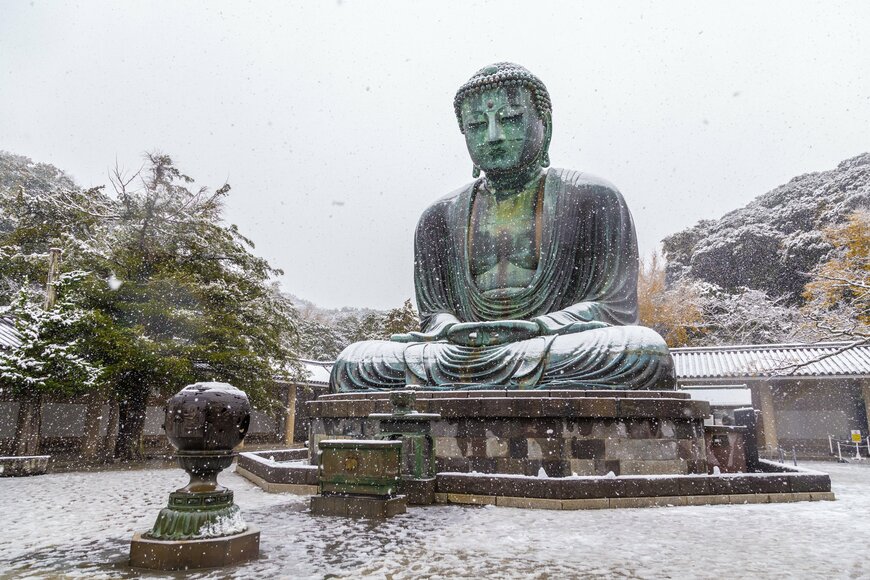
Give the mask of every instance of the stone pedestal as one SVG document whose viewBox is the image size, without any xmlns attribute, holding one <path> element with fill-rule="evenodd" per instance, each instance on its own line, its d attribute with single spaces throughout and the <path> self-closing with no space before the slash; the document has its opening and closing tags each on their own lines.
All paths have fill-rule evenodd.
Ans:
<svg viewBox="0 0 870 580">
<path fill-rule="evenodd" d="M 760 409 L 761 429 L 761 442 L 762 446 L 768 449 L 775 449 L 779 447 L 779 443 L 777 431 L 773 393 L 773 386 L 768 382 L 759 382 L 753 390 L 753 407 Z"/>
<path fill-rule="evenodd" d="M 757 421 L 757 412 L 753 407 L 737 409 L 733 412 L 736 425 L 741 426 L 745 428 L 744 439 L 744 452 L 745 456 L 746 470 L 750 472 L 757 472 L 760 468 L 759 463 Z"/>
<path fill-rule="evenodd" d="M 417 391 L 414 409 L 419 413 L 437 413 L 442 416 L 431 423 L 437 472 L 467 472 L 538 475 L 542 468 L 549 477 L 608 475 L 706 474 L 708 470 L 703 420 L 709 413 L 709 403 L 690 400 L 688 394 L 673 391 L 561 390 Z M 311 450 L 315 450 L 322 439 L 376 439 L 381 436 L 379 421 L 368 418 L 371 413 L 390 412 L 389 392 L 324 395 L 308 404 L 312 422 L 310 437 Z"/>
<path fill-rule="evenodd" d="M 382 519 L 405 513 L 407 504 L 405 496 L 384 497 L 362 496 L 344 496 L 336 495 L 332 496 L 316 495 L 311 498 L 310 508 L 313 515 L 324 515 L 350 517 L 361 517 L 377 519 Z"/>
<path fill-rule="evenodd" d="M 368 418 L 378 421 L 379 439 L 401 442 L 401 477 L 399 487 L 401 493 L 407 497 L 407 502 L 413 505 L 431 505 L 435 498 L 435 448 L 432 433 L 432 424 L 442 418 L 438 413 L 419 413 L 413 409 L 416 399 L 416 391 L 395 391 L 390 394 L 389 402 L 393 408 L 391 413 L 371 413 Z"/>
<path fill-rule="evenodd" d="M 130 563 L 132 567 L 160 570 L 185 570 L 229 566 L 252 560 L 258 558 L 260 534 L 259 530 L 249 526 L 245 532 L 231 536 L 178 541 L 165 541 L 148 538 L 142 533 L 135 533 L 131 544 Z"/>
<path fill-rule="evenodd" d="M 720 473 L 742 473 L 747 471 L 746 450 L 746 428 L 741 426 L 726 426 L 717 425 L 705 427 L 705 433 L 707 449 L 707 457 L 710 473 L 714 468 L 718 468 Z"/>
<path fill-rule="evenodd" d="M 45 474 L 47 472 L 50 455 L 42 455 L 40 456 L 8 456 L 0 457 L 0 477 L 13 477 L 39 475 Z"/>
</svg>

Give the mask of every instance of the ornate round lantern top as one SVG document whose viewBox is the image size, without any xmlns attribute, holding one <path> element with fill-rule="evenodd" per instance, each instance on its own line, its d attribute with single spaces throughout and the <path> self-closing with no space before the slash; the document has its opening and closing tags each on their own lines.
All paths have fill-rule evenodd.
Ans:
<svg viewBox="0 0 870 580">
<path fill-rule="evenodd" d="M 165 410 L 165 422 L 164 426 L 168 439 L 179 451 L 230 451 L 242 441 L 249 427 L 251 406 L 246 394 L 228 383 L 216 382 L 200 382 L 185 387 L 168 400 Z"/>
</svg>

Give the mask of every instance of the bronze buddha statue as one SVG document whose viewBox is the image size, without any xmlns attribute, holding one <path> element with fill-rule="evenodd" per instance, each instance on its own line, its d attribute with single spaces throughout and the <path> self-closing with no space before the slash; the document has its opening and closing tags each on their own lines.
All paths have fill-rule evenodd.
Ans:
<svg viewBox="0 0 870 580">
<path fill-rule="evenodd" d="M 404 388 L 433 389 L 509 388 L 514 389 L 675 389 L 674 364 L 664 341 L 655 331 L 637 325 L 638 251 L 633 221 L 622 195 L 608 182 L 578 171 L 550 168 L 548 150 L 552 131 L 550 97 L 544 84 L 522 66 L 502 62 L 480 69 L 457 93 L 453 105 L 473 163 L 475 180 L 435 202 L 422 215 L 415 233 L 415 286 L 422 331 L 393 336 L 390 341 L 367 341 L 351 344 L 339 355 L 330 377 L 331 392 Z"/>
</svg>

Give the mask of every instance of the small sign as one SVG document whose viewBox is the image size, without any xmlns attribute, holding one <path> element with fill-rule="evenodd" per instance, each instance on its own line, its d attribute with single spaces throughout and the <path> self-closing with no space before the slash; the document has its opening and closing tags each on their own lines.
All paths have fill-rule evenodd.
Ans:
<svg viewBox="0 0 870 580">
<path fill-rule="evenodd" d="M 859 430 L 851 430 L 851 438 L 852 442 L 859 443 L 862 441 L 861 431 Z"/>
</svg>

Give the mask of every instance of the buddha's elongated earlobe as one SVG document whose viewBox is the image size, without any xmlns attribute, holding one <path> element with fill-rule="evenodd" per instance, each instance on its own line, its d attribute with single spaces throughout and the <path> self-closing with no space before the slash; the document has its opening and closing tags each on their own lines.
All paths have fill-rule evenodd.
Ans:
<svg viewBox="0 0 870 580">
<path fill-rule="evenodd" d="M 476 165 L 473 166 L 472 177 L 476 178 L 480 177 L 481 173 L 481 172 L 480 168 Z"/>
<path fill-rule="evenodd" d="M 540 164 L 542 168 L 550 167 L 549 148 L 552 136 L 552 119 L 549 113 L 544 117 L 544 138 L 542 146 L 542 151 L 540 159 Z"/>
</svg>

